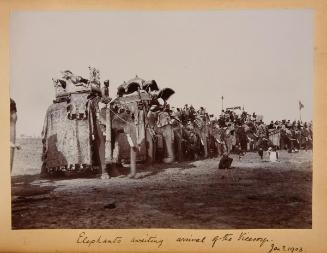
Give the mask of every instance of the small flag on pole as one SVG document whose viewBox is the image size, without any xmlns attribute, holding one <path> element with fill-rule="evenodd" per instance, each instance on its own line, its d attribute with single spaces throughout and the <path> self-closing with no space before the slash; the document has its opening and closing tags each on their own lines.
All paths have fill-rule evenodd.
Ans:
<svg viewBox="0 0 327 253">
<path fill-rule="evenodd" d="M 304 109 L 304 106 L 301 102 L 300 100 L 299 102 L 299 109 L 300 111 L 303 107 Z"/>
</svg>

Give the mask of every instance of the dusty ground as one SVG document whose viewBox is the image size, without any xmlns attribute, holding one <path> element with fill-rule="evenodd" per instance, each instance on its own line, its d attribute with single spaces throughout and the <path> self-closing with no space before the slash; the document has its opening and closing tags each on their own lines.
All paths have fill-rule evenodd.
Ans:
<svg viewBox="0 0 327 253">
<path fill-rule="evenodd" d="M 150 168 L 139 166 L 136 180 L 123 177 L 118 177 L 107 180 L 96 179 L 40 180 L 36 174 L 40 168 L 38 140 L 30 141 L 26 140 L 21 142 L 23 149 L 15 158 L 12 181 L 12 225 L 14 229 L 37 228 L 201 228 L 205 229 L 258 228 L 311 228 L 312 156 L 312 151 L 290 154 L 286 152 L 281 152 L 280 157 L 281 162 L 273 163 L 262 161 L 256 153 L 249 153 L 240 161 L 234 157 L 232 174 L 235 180 L 228 176 L 223 177 L 226 171 L 217 170 L 218 158 L 167 165 L 155 165 Z"/>
</svg>

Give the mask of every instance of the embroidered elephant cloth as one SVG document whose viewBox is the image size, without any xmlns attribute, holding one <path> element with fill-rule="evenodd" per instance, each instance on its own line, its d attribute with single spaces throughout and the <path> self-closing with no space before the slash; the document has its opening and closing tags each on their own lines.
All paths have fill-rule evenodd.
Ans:
<svg viewBox="0 0 327 253">
<path fill-rule="evenodd" d="M 96 115 L 97 111 L 93 103 L 89 104 L 90 100 L 87 98 L 87 94 L 81 94 L 68 103 L 66 102 L 55 103 L 49 106 L 45 117 L 42 134 L 43 150 L 43 163 L 46 168 L 57 168 L 65 170 L 71 166 L 80 165 L 94 165 L 94 159 L 93 154 L 97 152 L 95 143 L 99 137 L 96 133 L 98 128 L 96 122 Z M 83 117 L 69 117 L 72 115 L 70 109 L 72 108 L 83 108 Z"/>
</svg>

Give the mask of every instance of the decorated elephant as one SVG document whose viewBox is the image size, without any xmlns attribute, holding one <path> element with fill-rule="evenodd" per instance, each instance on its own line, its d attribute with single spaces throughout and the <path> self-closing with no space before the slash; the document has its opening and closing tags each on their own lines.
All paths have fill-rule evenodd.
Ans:
<svg viewBox="0 0 327 253">
<path fill-rule="evenodd" d="M 106 132 L 106 163 L 110 164 L 111 168 L 122 162 L 129 162 L 131 170 L 129 177 L 135 176 L 136 170 L 136 164 L 137 160 L 143 162 L 147 160 L 149 147 L 153 147 L 151 138 L 150 137 L 150 131 L 146 130 L 146 106 L 151 97 L 146 91 L 140 89 L 143 82 L 141 78 L 136 77 L 118 87 L 117 97 L 113 100 L 110 103 L 105 110 L 107 115 L 106 124 L 107 129 L 111 129 L 111 132 Z"/>
<path fill-rule="evenodd" d="M 214 139 L 214 143 L 216 151 L 216 154 L 219 156 L 223 155 L 223 154 L 226 150 L 226 146 L 224 141 L 224 137 L 225 129 L 224 127 L 219 127 L 219 125 L 217 124 L 213 126 L 212 131 L 212 138 Z"/>
<path fill-rule="evenodd" d="M 164 148 L 165 152 L 165 157 L 163 158 L 163 162 L 166 163 L 170 163 L 174 161 L 175 160 L 174 149 L 174 134 L 173 127 L 170 122 L 171 118 L 168 112 L 167 111 L 163 111 L 158 113 L 157 129 L 157 133 L 161 135 L 163 139 Z"/>
<path fill-rule="evenodd" d="M 208 148 L 209 130 L 209 122 L 210 122 L 206 115 L 197 115 L 194 121 L 195 129 L 200 138 L 201 144 L 203 148 L 203 154 L 204 158 L 207 158 L 208 156 Z"/>
<path fill-rule="evenodd" d="M 63 71 L 60 78 L 53 79 L 56 95 L 55 99 L 46 112 L 42 134 L 42 145 L 43 143 L 41 176 L 45 177 L 54 176 L 62 176 L 95 175 L 99 173 L 104 166 L 104 144 L 101 126 L 98 116 L 99 112 L 98 107 L 99 101 L 101 100 L 100 83 L 97 76 L 92 77 L 97 72 L 94 68 L 90 68 L 90 79 L 88 80 L 75 75 L 70 71 Z"/>
<path fill-rule="evenodd" d="M 119 109 L 115 108 L 111 113 L 111 131 L 110 142 L 106 143 L 106 145 L 112 145 L 109 149 L 111 153 L 106 152 L 106 161 L 109 165 L 109 168 L 113 171 L 115 170 L 117 165 L 121 164 L 122 160 L 129 161 L 130 165 L 130 172 L 129 176 L 134 177 L 136 173 L 136 157 L 138 149 L 137 138 L 137 127 L 134 121 L 132 113 L 128 110 L 120 108 Z"/>
<path fill-rule="evenodd" d="M 156 107 L 152 106 L 147 113 L 146 118 L 146 141 L 147 153 L 148 157 L 147 158 L 147 162 L 150 164 L 154 162 L 158 159 L 158 150 L 159 152 L 158 146 L 159 138 L 157 133 L 157 129 L 158 111 L 156 111 Z"/>
<path fill-rule="evenodd" d="M 151 101 L 149 101 L 149 111 L 147 115 L 148 129 L 149 133 L 155 134 L 155 139 L 153 148 L 149 146 L 149 155 L 153 149 L 155 158 L 162 160 L 165 163 L 170 163 L 175 160 L 174 149 L 174 128 L 172 125 L 172 118 L 167 100 L 175 93 L 172 89 L 166 88 L 159 90 L 154 80 L 152 80 L 151 85 L 144 86 L 149 90 L 149 94 L 151 95 Z"/>
<path fill-rule="evenodd" d="M 185 157 L 185 151 L 187 140 L 187 135 L 185 131 L 185 128 L 181 122 L 177 119 L 173 119 L 172 121 L 172 125 L 174 134 L 174 149 L 175 159 L 179 161 L 183 161 Z"/>
<path fill-rule="evenodd" d="M 198 159 L 202 154 L 202 149 L 201 138 L 199 134 L 199 132 L 191 121 L 188 121 L 190 122 L 186 125 L 185 130 L 187 143 L 185 146 L 185 157 L 192 160 L 194 159 Z"/>
</svg>

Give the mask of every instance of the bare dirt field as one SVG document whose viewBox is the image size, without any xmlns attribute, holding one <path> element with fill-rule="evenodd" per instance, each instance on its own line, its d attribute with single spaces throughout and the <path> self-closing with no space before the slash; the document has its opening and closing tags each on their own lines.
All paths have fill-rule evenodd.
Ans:
<svg viewBox="0 0 327 253">
<path fill-rule="evenodd" d="M 131 179 L 124 176 L 103 180 L 97 178 L 60 180 L 44 180 L 39 178 L 40 166 L 41 143 L 39 139 L 26 139 L 17 141 L 24 148 L 16 153 L 12 177 L 12 229 L 53 228 L 173 228 L 218 229 L 284 228 L 312 228 L 312 151 L 302 151 L 290 154 L 285 151 L 280 152 L 280 162 L 272 163 L 265 160 L 261 161 L 257 153 L 248 153 L 240 160 L 235 155 L 231 170 L 234 180 L 224 171 L 217 169 L 219 158 L 171 164 L 170 165 L 158 164 L 150 167 L 138 166 L 137 178 Z"/>
</svg>

